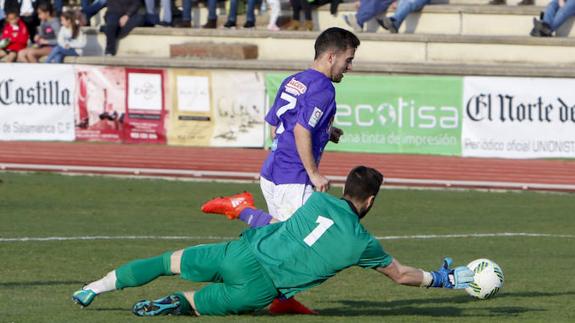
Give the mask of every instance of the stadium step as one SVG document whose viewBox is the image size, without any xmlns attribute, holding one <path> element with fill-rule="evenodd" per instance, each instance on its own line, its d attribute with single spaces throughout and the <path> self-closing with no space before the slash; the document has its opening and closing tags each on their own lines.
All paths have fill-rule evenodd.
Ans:
<svg viewBox="0 0 575 323">
<path fill-rule="evenodd" d="M 399 32 L 404 33 L 429 34 L 470 35 L 499 35 L 528 36 L 533 26 L 533 17 L 539 17 L 539 13 L 546 8 L 539 6 L 504 6 L 482 5 L 426 5 L 421 12 L 411 14 L 404 22 Z M 335 17 L 330 14 L 328 6 L 322 6 L 316 12 L 316 27 L 320 30 L 333 26 L 348 28 L 343 19 L 343 15 L 355 13 L 355 7 L 350 4 L 342 4 L 339 9 L 339 14 Z M 571 17 L 557 32 L 557 36 L 575 36 L 575 31 L 572 27 L 575 20 Z M 388 33 L 373 19 L 364 25 L 365 31 Z"/>
<path fill-rule="evenodd" d="M 446 4 L 467 5 L 489 5 L 489 0 L 431 0 L 431 4 Z M 551 0 L 535 0 L 535 6 L 546 6 Z M 507 6 L 518 6 L 518 3 L 522 0 L 507 0 Z M 493 5 L 493 7 L 500 8 L 505 7 L 505 5 Z M 524 7 L 529 7 L 528 5 Z"/>
<path fill-rule="evenodd" d="M 370 63 L 358 61 L 354 66 L 353 73 L 367 73 L 413 75 L 448 75 L 465 76 L 469 75 L 484 76 L 529 77 L 575 78 L 575 69 L 569 66 L 556 65 L 552 66 L 533 66 L 533 64 L 506 64 L 504 68 L 497 64 L 459 64 L 437 63 Z M 240 63 L 236 60 L 197 59 L 130 57 L 121 57 L 83 56 L 81 57 L 66 57 L 66 63 L 72 63 L 94 65 L 123 66 L 128 67 L 203 69 L 216 69 L 262 71 L 299 71 L 308 68 L 310 61 L 247 60 Z"/>
<path fill-rule="evenodd" d="M 527 36 L 497 36 L 463 35 L 362 33 L 360 37 L 362 45 L 356 56 L 357 62 L 374 63 L 432 63 L 461 64 L 530 63 L 538 65 L 556 65 L 575 64 L 575 38 L 535 38 Z M 259 60 L 282 61 L 309 61 L 313 56 L 313 44 L 318 32 L 271 32 L 260 30 L 210 30 L 163 28 L 136 28 L 131 34 L 120 42 L 119 56 L 169 57 L 170 44 L 199 41 L 205 42 L 254 44 L 258 46 Z M 101 55 L 105 42 L 104 34 L 93 31 L 88 33 L 89 43 L 85 51 L 86 55 Z"/>
</svg>

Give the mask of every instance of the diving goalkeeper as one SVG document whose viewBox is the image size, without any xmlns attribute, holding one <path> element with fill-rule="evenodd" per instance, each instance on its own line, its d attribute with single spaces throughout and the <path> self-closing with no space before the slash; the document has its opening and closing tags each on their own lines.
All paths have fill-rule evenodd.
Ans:
<svg viewBox="0 0 575 323">
<path fill-rule="evenodd" d="M 383 175 L 375 169 L 360 166 L 353 169 L 347 177 L 342 198 L 338 198 L 326 193 L 314 192 L 308 200 L 289 220 L 247 230 L 242 233 L 239 239 L 222 243 L 195 246 L 149 258 L 132 261 L 110 272 L 103 278 L 87 285 L 73 294 L 73 300 L 84 307 L 90 305 L 97 295 L 114 290 L 144 285 L 161 276 L 179 275 L 186 280 L 212 283 L 196 291 L 175 292 L 165 297 L 154 300 L 143 300 L 134 304 L 132 311 L 137 316 L 178 315 L 222 315 L 252 312 L 268 305 L 277 297 L 290 298 L 300 292 L 319 285 L 343 269 L 353 266 L 373 269 L 385 275 L 398 284 L 413 286 L 445 288 L 466 288 L 473 279 L 474 273 L 465 266 L 450 269 L 451 260 L 447 257 L 439 270 L 430 272 L 404 265 L 385 252 L 378 240 L 366 231 L 359 221 L 368 213 L 374 202 L 383 181 Z M 231 203 L 230 208 L 237 208 L 236 213 L 247 206 Z"/>
</svg>

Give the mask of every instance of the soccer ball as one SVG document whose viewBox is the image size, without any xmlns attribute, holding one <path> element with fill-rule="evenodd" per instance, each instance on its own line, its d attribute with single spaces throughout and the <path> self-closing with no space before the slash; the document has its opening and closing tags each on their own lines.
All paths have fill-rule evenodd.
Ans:
<svg viewBox="0 0 575 323">
<path fill-rule="evenodd" d="M 474 282 L 470 284 L 468 288 L 465 289 L 468 294 L 479 299 L 487 299 L 495 296 L 503 286 L 504 280 L 504 275 L 502 269 L 494 262 L 488 259 L 481 258 L 473 261 L 466 266 L 475 273 L 474 278 Z"/>
</svg>

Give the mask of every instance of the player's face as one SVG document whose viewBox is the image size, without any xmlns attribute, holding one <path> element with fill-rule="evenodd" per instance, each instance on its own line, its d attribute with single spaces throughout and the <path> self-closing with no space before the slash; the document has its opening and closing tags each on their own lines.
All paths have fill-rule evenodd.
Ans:
<svg viewBox="0 0 575 323">
<path fill-rule="evenodd" d="M 348 48 L 344 51 L 339 51 L 334 53 L 332 57 L 331 80 L 335 83 L 339 83 L 343 78 L 343 74 L 347 72 L 352 70 L 352 63 L 354 58 L 355 52 L 355 48 Z"/>
<path fill-rule="evenodd" d="M 367 215 L 371 209 L 373 205 L 375 200 L 375 196 L 372 196 L 367 200 L 365 208 L 361 208 L 358 212 L 359 212 L 359 218 L 361 219 Z"/>
</svg>

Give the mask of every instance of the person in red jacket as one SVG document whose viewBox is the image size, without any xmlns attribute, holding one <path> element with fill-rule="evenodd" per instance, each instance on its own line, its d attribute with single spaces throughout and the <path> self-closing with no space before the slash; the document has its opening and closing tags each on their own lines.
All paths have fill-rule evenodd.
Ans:
<svg viewBox="0 0 575 323">
<path fill-rule="evenodd" d="M 18 12 L 7 12 L 6 19 L 6 23 L 3 30 L 2 35 L 0 38 L 0 59 L 6 62 L 14 62 L 17 57 L 17 53 L 21 50 L 26 48 L 29 36 L 28 31 L 24 23 L 20 18 Z"/>
</svg>

